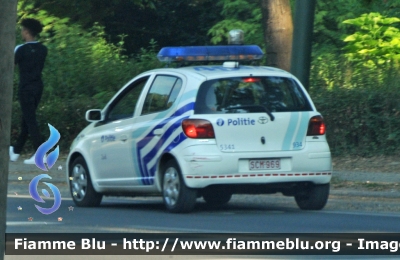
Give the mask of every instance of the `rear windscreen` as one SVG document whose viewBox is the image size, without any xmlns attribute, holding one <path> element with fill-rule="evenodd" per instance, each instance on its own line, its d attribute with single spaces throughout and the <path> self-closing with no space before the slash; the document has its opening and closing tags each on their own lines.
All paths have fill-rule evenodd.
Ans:
<svg viewBox="0 0 400 260">
<path fill-rule="evenodd" d="M 275 112 L 312 111 L 311 106 L 300 87 L 293 79 L 282 77 L 237 77 L 233 78 L 225 78 L 207 81 L 200 86 L 196 101 L 195 114 L 215 114 L 232 113 L 255 113 L 268 111 Z"/>
</svg>

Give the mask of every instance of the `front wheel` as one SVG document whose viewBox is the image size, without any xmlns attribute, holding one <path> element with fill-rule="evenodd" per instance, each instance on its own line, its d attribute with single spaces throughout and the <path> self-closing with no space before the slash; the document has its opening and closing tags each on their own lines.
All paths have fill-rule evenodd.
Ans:
<svg viewBox="0 0 400 260">
<path fill-rule="evenodd" d="M 178 165 L 175 160 L 171 160 L 166 163 L 163 172 L 163 200 L 167 210 L 173 213 L 183 213 L 191 211 L 194 207 L 196 202 L 197 196 L 197 190 L 187 187 L 184 182 Z"/>
<path fill-rule="evenodd" d="M 312 185 L 308 187 L 305 187 L 305 190 L 303 190 L 295 194 L 295 200 L 300 209 L 305 210 L 319 210 L 323 209 L 327 202 L 329 196 L 330 184 L 328 183 L 329 184 L 316 185 Z"/>
<path fill-rule="evenodd" d="M 70 191 L 74 202 L 77 206 L 86 207 L 94 207 L 100 205 L 102 198 L 102 194 L 98 193 L 94 190 L 87 165 L 85 161 L 82 157 L 79 157 L 74 160 L 70 169 L 69 178 L 70 176 Z"/>
</svg>

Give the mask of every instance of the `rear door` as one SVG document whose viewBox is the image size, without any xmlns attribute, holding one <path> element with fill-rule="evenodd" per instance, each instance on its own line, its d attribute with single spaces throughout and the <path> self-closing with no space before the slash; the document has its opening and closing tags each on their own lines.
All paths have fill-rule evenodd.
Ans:
<svg viewBox="0 0 400 260">
<path fill-rule="evenodd" d="M 137 161 L 137 167 L 141 175 L 141 185 L 153 185 L 158 161 L 161 154 L 172 147 L 179 144 L 180 131 L 179 131 L 181 119 L 191 108 L 190 104 L 186 106 L 177 107 L 178 103 L 176 102 L 186 81 L 186 79 L 181 75 L 169 73 L 164 73 L 155 75 L 145 99 L 136 122 L 133 128 L 134 150 Z"/>
<path fill-rule="evenodd" d="M 299 150 L 304 148 L 307 129 L 312 110 L 311 106 L 301 89 L 293 79 L 284 77 L 236 77 L 212 80 L 204 82 L 200 88 L 197 98 L 195 112 L 200 117 L 204 117 L 212 122 L 218 147 L 223 152 L 250 152 Z M 203 114 L 207 114 L 206 118 Z"/>
</svg>

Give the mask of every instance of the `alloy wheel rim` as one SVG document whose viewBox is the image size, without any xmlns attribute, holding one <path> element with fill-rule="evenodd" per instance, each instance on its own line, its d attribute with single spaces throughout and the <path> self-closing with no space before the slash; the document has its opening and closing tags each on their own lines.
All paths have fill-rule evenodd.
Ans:
<svg viewBox="0 0 400 260">
<path fill-rule="evenodd" d="M 71 188 L 72 194 L 75 200 L 80 201 L 82 201 L 85 197 L 87 190 L 87 173 L 85 169 L 81 164 L 78 164 L 74 166 L 72 174 L 71 184 Z"/>
<path fill-rule="evenodd" d="M 163 186 L 163 191 L 164 199 L 167 205 L 172 206 L 176 204 L 179 197 L 180 184 L 179 175 L 178 171 L 173 167 L 171 167 L 166 170 L 164 177 Z"/>
</svg>

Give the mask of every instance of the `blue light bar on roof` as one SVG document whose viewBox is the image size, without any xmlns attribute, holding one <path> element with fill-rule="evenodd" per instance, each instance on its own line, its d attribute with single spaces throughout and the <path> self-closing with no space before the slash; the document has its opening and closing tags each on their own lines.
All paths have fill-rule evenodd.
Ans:
<svg viewBox="0 0 400 260">
<path fill-rule="evenodd" d="M 165 47 L 161 49 L 157 56 L 159 60 L 163 62 L 182 61 L 231 61 L 254 60 L 258 60 L 263 57 L 263 53 L 259 46 L 253 45 L 229 45 L 225 46 L 202 46 L 180 47 Z"/>
</svg>

